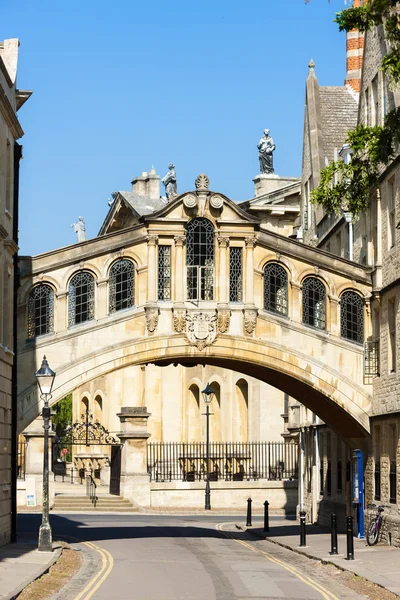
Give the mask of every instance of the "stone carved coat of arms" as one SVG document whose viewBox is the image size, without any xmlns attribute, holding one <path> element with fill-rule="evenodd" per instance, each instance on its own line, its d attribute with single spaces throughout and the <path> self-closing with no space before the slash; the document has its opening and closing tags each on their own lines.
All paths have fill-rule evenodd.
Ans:
<svg viewBox="0 0 400 600">
<path fill-rule="evenodd" d="M 217 334 L 217 316 L 215 312 L 188 312 L 186 316 L 186 333 L 189 343 L 196 345 L 199 350 L 203 350 L 207 346 L 213 343 Z"/>
</svg>

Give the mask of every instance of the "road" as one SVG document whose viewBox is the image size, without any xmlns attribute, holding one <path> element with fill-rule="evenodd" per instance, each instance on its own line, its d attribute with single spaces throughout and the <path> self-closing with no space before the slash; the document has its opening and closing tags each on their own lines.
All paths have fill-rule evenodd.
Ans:
<svg viewBox="0 0 400 600">
<path fill-rule="evenodd" d="M 77 581 L 63 600 L 125 600 L 280 600 L 353 600 L 364 598 L 340 584 L 318 563 L 268 542 L 255 539 L 251 534 L 236 529 L 233 516 L 198 515 L 190 516 L 160 515 L 59 514 L 50 516 L 54 540 L 61 536 L 75 537 L 89 543 L 86 548 L 99 553 L 97 580 L 93 583 L 93 572 Z M 36 533 L 40 523 L 40 515 L 25 514 L 19 516 L 19 527 L 22 532 Z"/>
</svg>

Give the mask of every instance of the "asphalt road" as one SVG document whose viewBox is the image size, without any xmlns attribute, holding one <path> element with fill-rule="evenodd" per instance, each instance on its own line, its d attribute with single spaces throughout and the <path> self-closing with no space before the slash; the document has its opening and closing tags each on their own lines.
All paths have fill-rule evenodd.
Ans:
<svg viewBox="0 0 400 600">
<path fill-rule="evenodd" d="M 174 515 L 60 514 L 50 516 L 54 540 L 59 536 L 72 536 L 94 544 L 112 557 L 112 561 L 100 579 L 101 583 L 94 593 L 83 597 L 95 600 L 275 600 L 279 599 L 296 600 L 355 600 L 363 597 L 341 585 L 318 563 L 268 542 L 256 540 L 251 534 L 236 529 L 233 516 L 209 515 L 180 516 Z M 19 527 L 22 532 L 36 534 L 40 523 L 40 515 L 24 514 L 19 516 Z M 67 599 L 74 600 L 75 594 Z"/>
</svg>

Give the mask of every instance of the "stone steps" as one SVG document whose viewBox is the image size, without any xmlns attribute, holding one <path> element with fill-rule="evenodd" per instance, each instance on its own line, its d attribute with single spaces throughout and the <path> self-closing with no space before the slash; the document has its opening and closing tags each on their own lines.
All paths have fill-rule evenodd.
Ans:
<svg viewBox="0 0 400 600">
<path fill-rule="evenodd" d="M 128 500 L 118 496 L 98 496 L 98 498 L 95 507 L 88 496 L 56 495 L 53 509 L 53 512 L 61 511 L 76 512 L 98 511 L 101 512 L 134 512 L 138 511 L 138 507 L 135 506 Z"/>
</svg>

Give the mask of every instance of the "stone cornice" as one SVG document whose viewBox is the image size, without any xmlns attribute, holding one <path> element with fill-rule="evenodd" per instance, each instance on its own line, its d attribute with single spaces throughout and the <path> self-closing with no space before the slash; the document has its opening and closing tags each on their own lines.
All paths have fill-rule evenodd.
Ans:
<svg viewBox="0 0 400 600">
<path fill-rule="evenodd" d="M 6 229 L 0 224 L 0 240 L 6 239 L 8 237 L 8 233 Z"/>
<path fill-rule="evenodd" d="M 7 69 L 3 60 L 1 56 L 0 57 L 0 70 L 3 74 L 9 87 L 12 88 L 13 83 L 10 77 Z"/>
<path fill-rule="evenodd" d="M 24 132 L 20 124 L 16 114 L 11 105 L 3 89 L 0 87 L 0 111 L 5 121 L 9 127 L 11 131 L 13 136 L 16 140 L 23 136 Z"/>
<path fill-rule="evenodd" d="M 258 235 L 257 240 L 258 245 L 267 247 L 269 249 L 279 253 L 283 256 L 289 256 L 300 261 L 308 263 L 313 266 L 324 269 L 329 272 L 334 272 L 347 278 L 364 284 L 368 286 L 372 286 L 372 282 L 371 275 L 373 270 L 369 267 L 365 267 L 341 257 L 335 256 L 329 253 L 275 233 L 271 231 L 261 230 Z"/>
<path fill-rule="evenodd" d="M 6 239 L 4 239 L 3 243 L 5 248 L 6 248 L 9 253 L 9 254 L 13 255 L 18 252 L 19 247 L 18 246 L 12 239 L 8 238 Z"/>
</svg>

